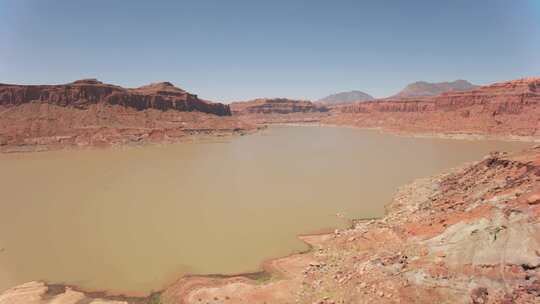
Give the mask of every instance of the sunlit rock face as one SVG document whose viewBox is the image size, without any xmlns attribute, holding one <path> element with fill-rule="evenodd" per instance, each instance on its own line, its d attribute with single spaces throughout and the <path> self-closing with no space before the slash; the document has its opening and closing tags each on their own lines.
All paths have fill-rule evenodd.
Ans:
<svg viewBox="0 0 540 304">
<path fill-rule="evenodd" d="M 230 107 L 224 104 L 205 101 L 167 82 L 157 83 L 137 88 L 127 88 L 103 83 L 95 79 L 85 79 L 62 85 L 22 85 L 0 84 L 0 151 L 26 151 L 45 150 L 69 147 L 92 146 L 105 146 L 149 142 L 171 142 L 188 135 L 223 133 L 231 133 L 251 129 L 250 125 L 232 117 Z"/>
<path fill-rule="evenodd" d="M 156 83 L 131 89 L 103 83 L 95 79 L 85 79 L 62 85 L 22 85 L 0 84 L 0 105 L 6 106 L 19 105 L 32 102 L 41 102 L 61 106 L 71 106 L 84 109 L 93 104 L 102 103 L 130 107 L 138 110 L 153 109 L 163 110 L 196 111 L 223 116 L 231 116 L 230 110 L 228 105 L 203 101 L 195 95 L 176 87 L 168 82 Z"/>
<path fill-rule="evenodd" d="M 258 114 L 279 114 L 302 113 L 308 113 L 325 112 L 328 110 L 323 106 L 318 106 L 310 101 L 302 100 L 296 100 L 284 98 L 262 98 L 244 102 L 235 102 L 231 104 L 232 111 L 235 115 Z"/>
<path fill-rule="evenodd" d="M 434 96 L 426 96 L 410 98 L 390 98 L 347 105 L 332 108 L 333 115 L 324 119 L 325 123 L 345 125 L 353 125 L 358 127 L 381 128 L 391 131 L 398 131 L 402 133 L 439 133 L 452 134 L 456 133 L 510 136 L 527 136 L 538 137 L 540 133 L 540 78 L 526 78 L 479 87 L 468 91 L 453 91 Z"/>
</svg>

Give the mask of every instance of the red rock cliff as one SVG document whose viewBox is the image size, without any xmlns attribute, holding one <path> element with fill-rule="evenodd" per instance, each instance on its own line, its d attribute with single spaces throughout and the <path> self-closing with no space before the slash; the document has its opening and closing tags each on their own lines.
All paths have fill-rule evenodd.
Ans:
<svg viewBox="0 0 540 304">
<path fill-rule="evenodd" d="M 536 106 L 540 104 L 540 78 L 528 78 L 494 84 L 467 91 L 461 91 L 449 92 L 430 97 L 402 98 L 397 98 L 381 99 L 370 102 L 357 103 L 353 105 L 339 107 L 340 111 L 344 113 L 379 112 L 413 112 L 436 111 L 453 111 L 475 106 L 479 106 L 483 112 L 488 112 L 494 115 L 505 113 L 510 114 L 517 114 L 522 112 L 528 106 Z"/>
<path fill-rule="evenodd" d="M 271 99 L 265 98 L 264 98 L 243 102 L 235 102 L 231 104 L 232 111 L 235 115 L 258 114 L 279 114 L 300 113 L 323 112 L 328 110 L 324 107 L 318 107 L 310 101 L 299 100 L 295 100 L 284 98 L 273 98 Z"/>
<path fill-rule="evenodd" d="M 109 146 L 139 144 L 150 142 L 175 142 L 187 136 L 225 135 L 244 132 L 255 128 L 252 124 L 243 122 L 232 116 L 228 105 L 203 101 L 195 95 L 175 87 L 169 83 L 159 83 L 132 89 L 102 83 L 96 80 L 90 79 L 63 85 L 14 85 L 0 84 L 0 152 L 36 151 L 76 147 Z"/>
<path fill-rule="evenodd" d="M 137 110 L 154 109 L 160 110 L 195 111 L 223 116 L 230 116 L 231 112 L 228 105 L 207 102 L 200 99 L 195 95 L 178 88 L 167 82 L 153 84 L 133 89 L 128 89 L 113 85 L 105 84 L 94 79 L 85 79 L 62 85 L 20 85 L 0 84 L 0 106 L 14 106 L 32 102 L 43 102 L 60 106 L 71 106 L 84 109 L 93 104 L 104 103 L 114 105 L 120 105 L 133 108 Z"/>
<path fill-rule="evenodd" d="M 528 78 L 498 83 L 460 92 L 456 91 L 448 92 L 435 96 L 429 96 L 409 98 L 391 98 L 333 107 L 331 109 L 331 115 L 322 119 L 323 123 L 354 126 L 366 128 L 380 128 L 392 132 L 412 134 L 418 133 L 457 134 L 474 134 L 506 137 L 511 136 L 532 137 L 537 140 L 540 138 L 540 78 Z"/>
</svg>

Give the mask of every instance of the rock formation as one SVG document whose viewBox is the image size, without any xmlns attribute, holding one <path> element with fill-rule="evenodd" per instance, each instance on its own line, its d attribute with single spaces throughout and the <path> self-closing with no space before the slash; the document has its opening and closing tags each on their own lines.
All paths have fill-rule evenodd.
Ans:
<svg viewBox="0 0 540 304">
<path fill-rule="evenodd" d="M 321 120 L 323 123 L 373 128 L 379 128 L 393 132 L 413 134 L 423 133 L 454 134 L 473 134 L 501 136 L 507 136 L 540 137 L 540 78 L 527 78 L 479 87 L 473 90 L 458 92 L 449 92 L 434 96 L 401 99 L 397 98 L 383 99 L 341 106 L 333 109 L 332 115 Z"/>
<path fill-rule="evenodd" d="M 358 102 L 366 101 L 375 99 L 370 95 L 360 91 L 354 91 L 343 92 L 330 95 L 318 100 L 317 103 L 318 104 L 330 106 L 331 105 L 348 104 Z"/>
<path fill-rule="evenodd" d="M 105 146 L 129 144 L 139 144 L 147 142 L 173 142 L 189 135 L 214 134 L 229 134 L 251 130 L 254 126 L 231 116 L 229 105 L 208 102 L 200 99 L 195 95 L 178 88 L 167 82 L 154 84 L 133 89 L 128 89 L 113 85 L 105 84 L 93 79 L 86 79 L 63 85 L 14 85 L 0 84 L 0 151 L 8 152 L 19 151 L 30 151 L 91 146 Z"/>
<path fill-rule="evenodd" d="M 64 85 L 38 86 L 24 86 L 0 84 L 0 151 L 26 151 L 77 146 L 116 145 L 152 141 L 174 141 L 187 135 L 197 134 L 241 132 L 254 129 L 256 124 L 279 123 L 311 123 L 352 126 L 366 128 L 377 128 L 396 133 L 460 137 L 467 136 L 509 137 L 530 140 L 540 140 L 540 78 L 528 78 L 479 87 L 466 91 L 452 91 L 433 96 L 382 99 L 338 105 L 319 106 L 309 101 L 282 98 L 260 99 L 228 105 L 207 102 L 166 82 L 130 89 L 102 83 L 96 80 L 83 80 Z"/>
<path fill-rule="evenodd" d="M 262 98 L 244 102 L 234 102 L 231 104 L 231 108 L 234 115 L 264 114 L 279 114 L 302 113 L 309 113 L 324 112 L 328 110 L 324 107 L 318 107 L 310 101 L 289 99 L 285 98 Z"/>
<path fill-rule="evenodd" d="M 408 85 L 401 91 L 397 94 L 390 98 L 405 98 L 425 96 L 434 96 L 446 92 L 465 91 L 474 89 L 478 87 L 465 80 L 456 80 L 452 82 L 447 82 L 433 83 L 422 81 L 416 82 Z"/>
<path fill-rule="evenodd" d="M 95 79 L 85 79 L 62 85 L 20 85 L 0 84 L 0 106 L 15 106 L 33 102 L 40 102 L 60 106 L 71 106 L 82 109 L 87 109 L 90 105 L 103 103 L 113 105 L 119 105 L 133 108 L 137 110 L 156 109 L 160 110 L 195 111 L 223 116 L 230 116 L 231 112 L 227 105 L 207 102 L 200 99 L 195 95 L 178 88 L 168 82 L 157 83 L 133 89 L 128 89 L 113 85 L 103 83 Z"/>
</svg>

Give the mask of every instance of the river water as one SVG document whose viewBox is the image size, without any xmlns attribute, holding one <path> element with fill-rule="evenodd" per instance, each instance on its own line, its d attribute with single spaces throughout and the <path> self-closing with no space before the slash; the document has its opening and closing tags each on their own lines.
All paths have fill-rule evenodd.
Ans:
<svg viewBox="0 0 540 304">
<path fill-rule="evenodd" d="M 159 289 L 182 274 L 237 273 L 257 270 L 263 260 L 305 249 L 305 245 L 296 238 L 297 234 L 314 232 L 346 225 L 337 213 L 354 218 L 380 217 L 398 187 L 416 178 L 429 176 L 468 161 L 478 160 L 492 150 L 516 151 L 531 145 L 517 142 L 406 138 L 382 134 L 375 131 L 341 128 L 275 126 L 257 134 L 234 138 L 138 148 L 0 155 L 0 291 L 29 280 L 41 280 L 78 285 L 88 289 L 104 289 L 120 292 L 146 292 Z"/>
</svg>

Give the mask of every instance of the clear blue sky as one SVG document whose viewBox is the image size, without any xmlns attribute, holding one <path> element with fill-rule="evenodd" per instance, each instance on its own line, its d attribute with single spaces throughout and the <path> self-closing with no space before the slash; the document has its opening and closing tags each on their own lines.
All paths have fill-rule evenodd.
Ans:
<svg viewBox="0 0 540 304">
<path fill-rule="evenodd" d="M 261 97 L 284 97 L 316 99 L 335 92 L 357 89 L 381 97 L 393 94 L 409 83 L 417 80 L 440 81 L 462 78 L 480 84 L 529 76 L 540 76 L 540 0 L 518 0 L 386 1 L 382 0 L 364 1 L 309 1 L 205 0 L 183 1 L 128 1 L 94 0 L 90 1 L 0 0 L 0 82 L 33 84 L 46 83 L 66 83 L 80 78 L 95 77 L 105 82 L 131 87 L 158 81 L 170 81 L 204 98 L 223 102 Z"/>
</svg>

